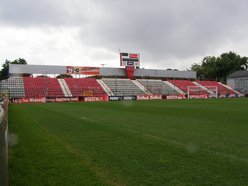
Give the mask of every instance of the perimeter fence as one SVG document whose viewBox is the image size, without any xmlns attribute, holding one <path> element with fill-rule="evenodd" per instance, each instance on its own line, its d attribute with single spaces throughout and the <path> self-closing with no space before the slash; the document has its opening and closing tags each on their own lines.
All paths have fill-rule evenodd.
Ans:
<svg viewBox="0 0 248 186">
<path fill-rule="evenodd" d="M 1 100 L 0 103 L 0 185 L 3 186 L 7 186 L 8 184 L 8 101 L 7 99 L 5 100 Z"/>
</svg>

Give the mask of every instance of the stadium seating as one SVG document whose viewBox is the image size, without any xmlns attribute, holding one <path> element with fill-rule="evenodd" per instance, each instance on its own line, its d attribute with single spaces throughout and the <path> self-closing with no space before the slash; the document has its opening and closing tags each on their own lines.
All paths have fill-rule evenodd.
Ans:
<svg viewBox="0 0 248 186">
<path fill-rule="evenodd" d="M 8 95 L 8 81 L 6 80 L 2 80 L 0 84 L 0 91 L 1 95 Z"/>
<path fill-rule="evenodd" d="M 116 96 L 129 96 L 140 95 L 144 95 L 145 93 L 136 85 L 130 80 L 128 79 L 102 79 L 103 81 L 109 88 L 114 94 Z"/>
<path fill-rule="evenodd" d="M 191 92 L 190 91 L 190 95 L 207 95 L 207 97 L 210 97 L 214 90 L 209 87 L 217 87 L 219 97 L 235 97 L 238 93 L 233 90 L 225 85 L 215 81 L 198 81 L 194 82 L 187 80 L 170 80 L 165 82 L 161 80 L 141 79 L 136 80 L 122 79 L 115 79 L 105 78 L 100 80 L 102 86 L 95 78 L 70 78 L 60 79 L 60 83 L 57 78 L 41 77 L 35 77 L 37 78 L 29 77 L 11 77 L 8 79 L 2 80 L 0 84 L 0 91 L 1 95 L 7 95 L 11 98 L 35 98 L 44 97 L 57 98 L 68 97 L 91 96 L 103 96 L 107 95 L 107 94 L 102 87 L 104 86 L 109 91 L 109 95 L 121 96 L 148 95 L 153 94 L 166 95 L 164 96 L 187 94 L 189 86 L 197 88 Z"/>
<path fill-rule="evenodd" d="M 7 95 L 11 98 L 20 98 L 25 97 L 24 90 L 24 85 L 22 77 L 10 77 L 9 79 L 1 81 L 1 87 L 0 85 L 1 94 L 3 95 Z"/>
<path fill-rule="evenodd" d="M 166 83 L 161 80 L 155 80 L 141 79 L 136 80 L 143 85 L 147 90 L 153 94 L 170 95 L 175 95 L 179 94 L 176 90 L 167 85 Z"/>
<path fill-rule="evenodd" d="M 196 82 L 203 86 L 208 87 L 210 86 L 211 88 L 211 86 L 219 88 L 218 89 L 218 93 L 220 97 L 225 97 L 231 95 L 235 95 L 236 93 L 230 88 L 228 88 L 222 84 L 218 82 L 214 81 L 198 81 Z"/>
<path fill-rule="evenodd" d="M 73 97 L 75 97 L 82 96 L 86 94 L 88 95 L 93 94 L 90 96 L 102 96 L 106 95 L 105 91 L 103 89 L 100 85 L 96 80 L 97 79 L 91 78 L 65 78 L 65 82 L 66 82 L 70 90 Z"/>
<path fill-rule="evenodd" d="M 56 78 L 38 77 L 34 78 L 30 77 L 24 77 L 23 80 L 24 81 L 25 95 L 26 98 L 41 97 L 64 97 L 64 95 L 59 84 L 57 79 Z"/>
<path fill-rule="evenodd" d="M 205 90 L 203 89 L 199 86 L 188 80 L 167 80 L 171 83 L 176 86 L 186 94 L 187 94 L 188 90 L 188 87 L 196 87 L 197 89 L 197 91 L 193 92 L 191 92 L 191 95 L 197 95 L 210 94 Z"/>
</svg>

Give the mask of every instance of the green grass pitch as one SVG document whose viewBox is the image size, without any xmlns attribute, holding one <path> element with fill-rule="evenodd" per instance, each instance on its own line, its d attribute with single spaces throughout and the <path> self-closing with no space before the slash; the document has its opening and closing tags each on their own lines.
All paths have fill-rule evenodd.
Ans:
<svg viewBox="0 0 248 186">
<path fill-rule="evenodd" d="M 38 104 L 9 104 L 9 131 L 10 135 L 9 156 L 9 173 L 10 185 L 35 185 L 39 186 L 50 185 L 66 186 L 71 185 L 172 185 L 196 185 L 231 185 L 236 186 L 248 184 L 248 99 L 210 99 L 206 100 L 172 100 L 124 102 L 60 103 Z"/>
</svg>

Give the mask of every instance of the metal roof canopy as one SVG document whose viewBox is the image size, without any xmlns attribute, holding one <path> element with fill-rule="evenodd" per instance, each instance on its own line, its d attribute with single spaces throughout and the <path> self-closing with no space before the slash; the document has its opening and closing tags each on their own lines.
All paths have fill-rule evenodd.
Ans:
<svg viewBox="0 0 248 186">
<path fill-rule="evenodd" d="M 9 74 L 65 74 L 66 72 L 66 66 L 62 66 L 44 65 L 32 65 L 14 64 L 10 64 L 9 67 Z"/>
<path fill-rule="evenodd" d="M 20 74 L 66 74 L 66 66 L 41 65 L 30 65 L 14 64 L 10 64 L 9 67 L 9 74 L 14 76 Z M 196 72 L 194 71 L 180 71 L 168 70 L 148 69 L 135 69 L 134 75 L 135 77 L 139 77 L 166 78 L 173 78 L 192 79 L 196 79 Z M 126 68 L 117 68 L 99 67 L 100 69 L 100 76 L 126 76 L 125 69 Z"/>
<path fill-rule="evenodd" d="M 242 71 L 238 71 L 234 72 L 227 77 L 227 79 L 238 78 L 248 77 L 248 71 L 244 71 L 246 70 Z"/>
</svg>

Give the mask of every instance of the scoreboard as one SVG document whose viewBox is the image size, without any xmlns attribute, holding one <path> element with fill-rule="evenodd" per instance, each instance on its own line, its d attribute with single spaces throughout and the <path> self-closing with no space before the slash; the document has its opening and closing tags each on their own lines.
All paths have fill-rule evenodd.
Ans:
<svg viewBox="0 0 248 186">
<path fill-rule="evenodd" d="M 128 66 L 139 67 L 140 65 L 140 54 L 138 53 L 120 53 L 120 65 L 123 66 Z"/>
</svg>

